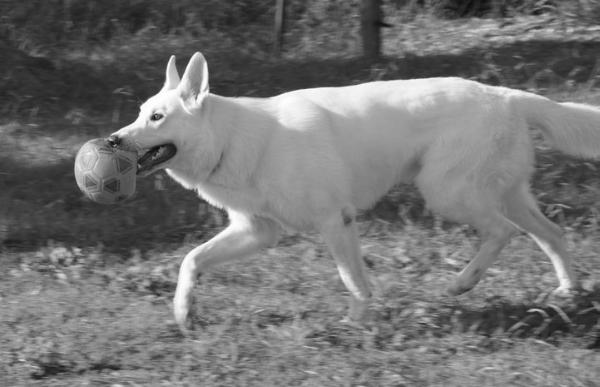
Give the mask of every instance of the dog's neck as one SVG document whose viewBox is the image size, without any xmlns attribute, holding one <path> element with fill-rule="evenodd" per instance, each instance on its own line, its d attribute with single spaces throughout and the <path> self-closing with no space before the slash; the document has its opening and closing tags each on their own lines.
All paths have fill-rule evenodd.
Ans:
<svg viewBox="0 0 600 387">
<path fill-rule="evenodd" d="M 225 150 L 223 150 L 220 155 L 219 159 L 212 170 L 209 173 L 207 180 L 211 180 L 212 177 L 216 175 L 222 165 L 224 158 Z"/>
<path fill-rule="evenodd" d="M 205 119 L 205 125 L 210 126 L 212 131 L 215 135 L 215 140 L 212 146 L 216 153 L 211 157 L 214 164 L 202 180 L 207 183 L 232 188 L 250 184 L 249 180 L 255 175 L 255 170 L 270 136 L 274 126 L 272 115 L 268 112 L 269 104 L 267 99 L 253 98 L 231 98 L 210 94 L 203 103 L 203 112 Z M 220 173 L 226 169 L 228 173 Z M 254 138 L 260 138 L 259 142 Z"/>
<path fill-rule="evenodd" d="M 194 187 L 202 197 L 214 205 L 224 208 L 238 210 L 244 212 L 254 212 L 259 210 L 260 206 L 257 200 L 262 196 L 253 191 L 263 184 L 259 183 L 264 177 L 260 171 L 260 164 L 276 128 L 276 119 L 270 112 L 270 102 L 266 99 L 254 99 L 222 97 L 210 94 L 204 102 L 205 125 L 210 126 L 216 138 L 212 145 L 215 154 L 211 157 L 212 161 L 204 176 L 198 176 L 194 183 Z"/>
</svg>

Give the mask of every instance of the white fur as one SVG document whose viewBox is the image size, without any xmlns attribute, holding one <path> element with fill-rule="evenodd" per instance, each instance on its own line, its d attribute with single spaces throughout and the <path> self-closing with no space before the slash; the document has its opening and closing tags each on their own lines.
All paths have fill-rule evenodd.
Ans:
<svg viewBox="0 0 600 387">
<path fill-rule="evenodd" d="M 183 260 L 175 300 L 176 319 L 184 328 L 189 311 L 196 276 L 217 262 L 244 257 L 276 242 L 281 228 L 320 231 L 335 257 L 343 280 L 354 297 L 354 310 L 363 311 L 370 293 L 360 252 L 354 219 L 355 209 L 367 209 L 399 182 L 415 182 L 431 209 L 451 220 L 473 224 L 480 232 L 483 240 L 480 251 L 449 289 L 451 293 L 461 293 L 473 287 L 512 235 L 519 230 L 529 233 L 552 258 L 562 289 L 572 289 L 576 283 L 559 230 L 541 214 L 528 188 L 528 181 L 533 171 L 533 149 L 527 126 L 537 126 L 556 148 L 573 155 L 592 157 L 600 156 L 600 110 L 587 105 L 554 102 L 533 94 L 456 78 L 440 78 L 375 82 L 346 87 L 297 90 L 270 98 L 226 98 L 209 93 L 206 61 L 199 52 L 192 57 L 180 81 L 173 57 L 168 63 L 164 88 L 144 104 L 137 121 L 115 133 L 126 144 L 140 150 L 168 142 L 174 143 L 178 150 L 174 158 L 162 165 L 170 176 L 214 205 L 229 211 L 231 225 L 214 239 L 191 251 Z M 166 116 L 160 122 L 150 122 L 149 117 L 156 111 Z"/>
</svg>

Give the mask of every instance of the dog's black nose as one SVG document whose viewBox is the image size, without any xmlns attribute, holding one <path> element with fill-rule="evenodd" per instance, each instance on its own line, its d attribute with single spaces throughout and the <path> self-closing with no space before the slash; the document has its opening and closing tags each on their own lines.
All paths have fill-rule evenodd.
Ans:
<svg viewBox="0 0 600 387">
<path fill-rule="evenodd" d="M 110 146 L 115 147 L 121 144 L 121 140 L 118 136 L 114 135 L 110 135 L 106 140 Z"/>
</svg>

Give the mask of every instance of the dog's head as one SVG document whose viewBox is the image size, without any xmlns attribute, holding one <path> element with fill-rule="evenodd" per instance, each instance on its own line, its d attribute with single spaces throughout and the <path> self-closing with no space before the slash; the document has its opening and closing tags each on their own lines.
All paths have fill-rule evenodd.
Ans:
<svg viewBox="0 0 600 387">
<path fill-rule="evenodd" d="M 138 118 L 132 123 L 109 136 L 107 141 L 113 146 L 138 152 L 138 174 L 145 176 L 164 168 L 179 170 L 184 173 L 192 165 L 200 163 L 200 167 L 204 160 L 196 160 L 205 149 L 210 150 L 212 140 L 210 131 L 203 127 L 202 107 L 204 101 L 209 92 L 208 81 L 208 69 L 205 59 L 201 53 L 197 52 L 191 58 L 181 79 L 176 68 L 175 57 L 171 56 L 166 69 L 166 80 L 162 89 L 141 105 Z M 187 160 L 182 156 L 186 153 Z"/>
</svg>

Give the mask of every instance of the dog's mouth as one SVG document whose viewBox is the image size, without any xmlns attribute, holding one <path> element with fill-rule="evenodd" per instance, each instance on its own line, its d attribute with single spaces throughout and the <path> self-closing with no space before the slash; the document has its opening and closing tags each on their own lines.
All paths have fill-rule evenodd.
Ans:
<svg viewBox="0 0 600 387">
<path fill-rule="evenodd" d="M 177 151 L 177 149 L 174 144 L 169 143 L 156 146 L 151 148 L 138 159 L 138 167 L 137 174 L 147 174 L 159 168 L 161 164 L 162 164 L 174 157 Z"/>
</svg>

